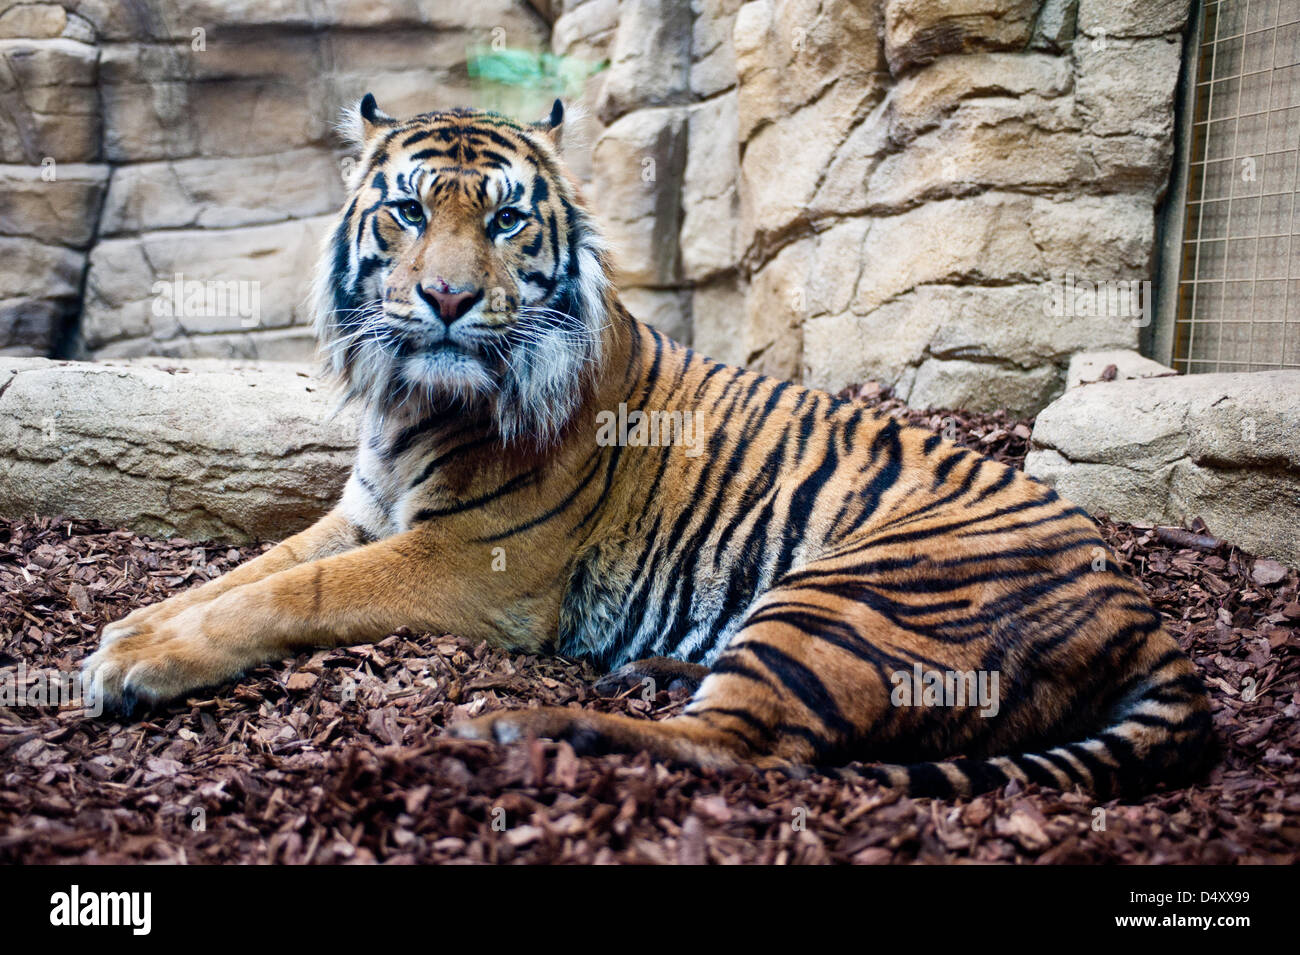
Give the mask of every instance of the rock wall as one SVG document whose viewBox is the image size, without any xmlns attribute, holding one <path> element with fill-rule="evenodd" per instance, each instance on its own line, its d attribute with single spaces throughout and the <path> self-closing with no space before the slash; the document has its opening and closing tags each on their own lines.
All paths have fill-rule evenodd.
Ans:
<svg viewBox="0 0 1300 955">
<path fill-rule="evenodd" d="M 1189 0 L 579 0 L 451 2 L 447 0 L 64 0 L 63 4 L 1 1 L 0 102 L 0 316 L 0 353 L 46 354 L 81 314 L 71 354 L 307 358 L 303 291 L 323 222 L 341 200 L 340 152 L 329 128 L 342 106 L 371 88 L 391 113 L 482 101 L 466 72 L 466 47 L 497 38 L 588 62 L 608 61 L 581 95 L 588 116 L 567 137 L 569 160 L 612 240 L 628 307 L 709 355 L 830 389 L 875 378 L 914 404 L 1036 411 L 1062 390 L 1070 355 L 1086 349 L 1136 347 L 1151 313 L 1140 283 L 1152 278 L 1156 212 L 1170 175 L 1174 97 Z M 186 307 L 192 280 L 207 282 L 207 307 Z M 504 107 L 539 116 L 544 105 L 524 97 Z M 41 177 L 57 161 L 57 189 Z"/>
<path fill-rule="evenodd" d="M 832 390 L 871 378 L 888 383 L 913 404 L 1036 411 L 1062 390 L 1070 355 L 1089 348 L 1135 348 L 1150 316 L 1147 286 L 1128 284 L 1151 279 L 1156 212 L 1170 175 L 1174 104 L 1188 0 L 756 0 L 691 0 L 690 7 L 663 0 L 566 0 L 553 29 L 553 48 L 611 58 L 587 94 L 597 131 L 589 175 L 593 202 L 608 225 L 632 306 L 691 336 L 695 347 L 715 357 Z"/>
</svg>

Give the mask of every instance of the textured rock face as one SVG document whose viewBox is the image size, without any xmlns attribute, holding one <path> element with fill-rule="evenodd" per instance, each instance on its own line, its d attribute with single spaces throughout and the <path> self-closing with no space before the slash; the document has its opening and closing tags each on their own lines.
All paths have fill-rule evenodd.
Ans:
<svg viewBox="0 0 1300 955">
<path fill-rule="evenodd" d="M 886 54 L 892 70 L 897 73 L 913 65 L 927 63 L 943 55 L 981 50 L 1020 50 L 1028 45 L 1040 3 L 1035 0 L 891 0 L 887 4 Z"/>
<path fill-rule="evenodd" d="M 311 274 L 329 216 L 228 230 L 172 230 L 100 241 L 91 252 L 82 323 L 84 341 L 100 357 L 180 353 L 202 355 L 205 351 L 176 351 L 210 342 L 228 353 L 240 353 L 224 343 L 240 335 L 252 338 L 269 329 L 306 325 L 309 321 L 304 300 L 304 277 Z"/>
<path fill-rule="evenodd" d="M 608 124 L 633 109 L 677 103 L 689 98 L 692 16 L 689 4 L 680 0 L 638 0 L 619 6 L 620 25 L 610 51 L 610 68 L 604 82 L 598 106 L 599 118 Z"/>
<path fill-rule="evenodd" d="M 282 538 L 310 524 L 333 505 L 345 482 L 355 448 L 355 418 L 347 410 L 331 418 L 336 401 L 330 389 L 296 364 L 200 361 L 181 367 L 157 361 L 92 363 L 0 358 L 0 509 L 9 518 L 31 513 L 60 514 L 102 521 L 148 533 L 234 541 Z"/>
<path fill-rule="evenodd" d="M 1201 516 L 1212 533 L 1257 554 L 1300 567 L 1300 388 L 1300 371 L 1280 371 L 1150 378 L 1088 384 L 1072 388 L 1038 415 L 1025 470 L 1083 507 L 1123 521 L 1178 525 Z"/>
<path fill-rule="evenodd" d="M 603 228 L 613 250 L 619 286 L 669 286 L 679 281 L 678 236 L 680 209 L 677 194 L 684 159 L 685 115 L 681 109 L 669 107 L 636 111 L 615 121 L 602 135 L 592 150 L 593 187 L 601 202 Z"/>
</svg>

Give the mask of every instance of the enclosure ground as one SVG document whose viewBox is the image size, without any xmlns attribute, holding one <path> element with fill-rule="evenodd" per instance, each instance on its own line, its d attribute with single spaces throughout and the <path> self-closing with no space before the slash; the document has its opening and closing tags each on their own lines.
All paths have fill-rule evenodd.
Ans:
<svg viewBox="0 0 1300 955">
<path fill-rule="evenodd" d="M 578 757 L 567 744 L 535 742 L 510 748 L 446 738 L 446 725 L 497 707 L 574 704 L 658 719 L 680 710 L 682 699 L 597 698 L 588 687 L 595 674 L 584 664 L 486 649 L 449 635 L 398 633 L 376 644 L 310 653 L 251 671 L 244 680 L 130 720 L 0 706 L 0 862 L 795 862 L 1280 863 L 1300 860 L 1300 679 L 1298 574 L 1199 536 L 1103 522 L 1104 535 L 1125 567 L 1141 580 L 1173 633 L 1207 679 L 1223 754 L 1202 784 L 1129 802 L 1098 803 L 1087 794 L 1012 785 L 995 794 L 955 801 L 904 798 L 875 784 L 844 781 L 833 773 L 702 772 L 653 762 L 643 755 Z M 76 668 L 109 620 L 226 571 L 259 550 L 159 540 L 77 521 L 39 519 L 0 523 L 0 668 Z M 998 415 L 914 412 L 869 388 L 859 396 L 932 428 L 947 428 L 970 446 L 1018 466 L 1029 435 L 1027 424 Z"/>
</svg>

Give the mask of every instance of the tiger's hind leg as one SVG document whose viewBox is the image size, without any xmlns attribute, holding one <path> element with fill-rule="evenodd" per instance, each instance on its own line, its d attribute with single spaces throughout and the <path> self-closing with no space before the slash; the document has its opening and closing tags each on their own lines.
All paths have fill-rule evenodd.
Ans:
<svg viewBox="0 0 1300 955">
<path fill-rule="evenodd" d="M 685 763 L 702 768 L 730 768 L 755 759 L 750 755 L 746 739 L 733 736 L 710 720 L 685 714 L 662 721 L 638 719 L 618 714 L 607 714 L 578 709 L 546 707 L 526 710 L 505 710 L 484 715 L 452 727 L 451 733 L 459 738 L 489 740 L 507 745 L 527 739 L 541 738 L 569 742 L 579 754 L 592 755 L 621 751 L 645 751 L 661 759 Z"/>
<path fill-rule="evenodd" d="M 860 727 L 876 725 L 889 703 L 889 693 L 876 668 L 863 660 L 865 641 L 844 620 L 855 615 L 864 626 L 886 625 L 883 620 L 863 621 L 864 606 L 834 597 L 809 611 L 808 596 L 779 586 L 764 598 L 713 665 L 681 715 L 658 721 L 565 708 L 498 711 L 452 727 L 457 736 L 509 743 L 532 737 L 566 740 L 581 752 L 646 751 L 657 757 L 705 767 L 722 767 L 750 763 L 767 768 L 818 762 L 841 750 L 858 736 Z"/>
</svg>

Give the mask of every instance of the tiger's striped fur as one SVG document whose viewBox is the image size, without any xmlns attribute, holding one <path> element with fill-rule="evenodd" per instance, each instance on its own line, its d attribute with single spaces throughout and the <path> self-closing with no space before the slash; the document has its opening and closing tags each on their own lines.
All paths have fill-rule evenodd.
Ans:
<svg viewBox="0 0 1300 955">
<path fill-rule="evenodd" d="M 318 287 L 318 331 L 332 368 L 365 411 L 358 457 L 339 506 L 318 524 L 223 578 L 111 624 L 87 665 L 121 701 L 166 699 L 306 646 L 370 640 L 403 626 L 449 631 L 523 651 L 554 650 L 610 670 L 613 688 L 646 678 L 699 685 L 682 715 L 658 722 L 565 708 L 492 713 L 455 728 L 462 735 L 510 741 L 530 734 L 571 740 L 587 749 L 636 749 L 702 766 L 882 763 L 862 771 L 920 794 L 969 793 L 1013 779 L 1113 793 L 1190 779 L 1202 766 L 1212 737 L 1204 687 L 1138 586 L 1120 574 L 1088 516 L 1023 474 L 892 418 L 819 392 L 710 361 L 631 318 L 614 293 L 603 247 L 557 157 L 558 105 L 549 122 L 526 128 L 496 115 L 462 110 L 394 121 L 366 97 L 358 114 L 363 150 L 349 200 L 325 249 Z M 896 705 L 897 677 L 921 667 L 925 672 L 997 674 L 996 716 L 972 706 Z M 639 411 L 680 427 L 666 445 L 637 425 L 628 441 L 605 441 L 615 409 L 629 424 Z"/>
</svg>

